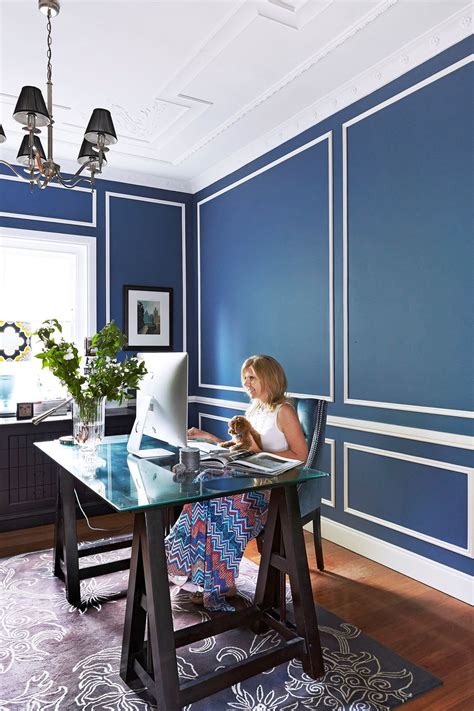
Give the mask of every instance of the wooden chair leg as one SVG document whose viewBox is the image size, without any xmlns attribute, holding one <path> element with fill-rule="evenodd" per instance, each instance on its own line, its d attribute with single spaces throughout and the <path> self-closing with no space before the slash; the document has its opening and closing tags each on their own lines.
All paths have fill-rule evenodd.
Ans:
<svg viewBox="0 0 474 711">
<path fill-rule="evenodd" d="M 321 510 L 319 506 L 315 511 L 313 519 L 313 533 L 315 550 L 317 565 L 319 570 L 324 571 L 324 560 L 322 547 L 321 528 Z"/>
</svg>

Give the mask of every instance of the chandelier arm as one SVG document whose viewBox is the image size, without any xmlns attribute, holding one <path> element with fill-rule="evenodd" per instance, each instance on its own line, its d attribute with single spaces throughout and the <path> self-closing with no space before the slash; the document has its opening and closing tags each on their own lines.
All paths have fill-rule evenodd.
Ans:
<svg viewBox="0 0 474 711">
<path fill-rule="evenodd" d="M 55 177 L 62 186 L 69 189 L 74 187 L 82 181 L 85 181 L 92 185 L 92 179 L 87 176 L 81 176 L 80 174 L 82 171 L 88 164 L 84 164 L 72 177 L 67 179 L 62 177 L 58 172 Z"/>
<path fill-rule="evenodd" d="M 87 181 L 88 182 L 88 186 L 92 186 L 92 183 L 90 179 L 86 176 L 80 176 L 75 182 L 68 184 L 64 183 L 63 180 L 58 178 L 58 182 L 65 188 L 68 189 L 72 189 L 83 182 L 83 181 Z"/>
<path fill-rule="evenodd" d="M 46 176 L 42 182 L 40 177 L 39 175 L 36 179 L 36 183 L 37 187 L 41 190 L 44 190 L 48 185 L 51 179 L 52 178 L 47 177 Z"/>
<path fill-rule="evenodd" d="M 19 172 L 15 167 L 6 161 L 1 159 L 0 158 L 0 163 L 8 168 L 18 177 L 29 182 L 31 182 L 31 178 L 30 177 L 26 177 L 23 173 Z"/>
<path fill-rule="evenodd" d="M 64 178 L 65 182 L 70 182 L 74 180 L 88 167 L 89 167 L 92 162 L 92 160 L 91 160 L 84 163 L 83 163 L 73 176 L 70 177 L 72 178 Z M 81 179 L 88 178 L 88 177 L 83 175 Z"/>
<path fill-rule="evenodd" d="M 40 174 L 43 174 L 43 166 L 40 154 L 36 151 L 34 154 L 38 168 Z"/>
</svg>

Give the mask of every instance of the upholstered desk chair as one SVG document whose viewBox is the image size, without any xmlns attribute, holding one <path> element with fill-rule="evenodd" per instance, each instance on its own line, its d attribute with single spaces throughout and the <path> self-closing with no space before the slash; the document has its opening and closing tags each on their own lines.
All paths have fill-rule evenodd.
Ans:
<svg viewBox="0 0 474 711">
<path fill-rule="evenodd" d="M 306 466 L 316 470 L 320 469 L 325 438 L 327 411 L 327 401 L 318 399 L 303 399 L 295 398 L 294 402 L 300 422 L 308 444 L 309 451 Z M 324 562 L 321 537 L 321 501 L 323 480 L 319 479 L 302 484 L 299 490 L 299 497 L 302 526 L 312 521 L 314 544 L 318 569 L 324 570 Z"/>
<path fill-rule="evenodd" d="M 327 411 L 327 402 L 321 399 L 299 398 L 292 398 L 295 408 L 308 444 L 308 457 L 305 463 L 307 467 L 317 470 L 321 464 L 325 435 Z M 301 515 L 301 526 L 313 522 L 313 536 L 318 569 L 324 570 L 324 562 L 321 537 L 321 515 L 322 479 L 303 483 L 298 490 Z M 257 537 L 257 545 L 260 552 L 262 547 L 264 535 L 264 531 Z"/>
</svg>

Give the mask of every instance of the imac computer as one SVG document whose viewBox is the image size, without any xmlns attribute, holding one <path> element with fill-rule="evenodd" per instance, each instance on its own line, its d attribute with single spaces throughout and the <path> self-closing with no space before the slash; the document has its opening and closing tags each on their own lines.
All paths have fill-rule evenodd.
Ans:
<svg viewBox="0 0 474 711">
<path fill-rule="evenodd" d="M 142 458 L 153 458 L 170 455 L 169 451 L 163 448 L 149 449 L 141 449 L 142 436 L 146 435 L 174 446 L 185 447 L 187 443 L 188 381 L 188 354 L 183 352 L 137 354 L 137 357 L 145 363 L 147 373 L 141 381 L 136 398 L 136 417 L 127 446 L 128 452 Z"/>
</svg>

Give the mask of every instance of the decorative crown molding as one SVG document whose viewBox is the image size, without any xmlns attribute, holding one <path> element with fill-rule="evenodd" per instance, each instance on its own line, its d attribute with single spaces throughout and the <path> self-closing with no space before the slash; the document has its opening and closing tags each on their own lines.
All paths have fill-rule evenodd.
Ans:
<svg viewBox="0 0 474 711">
<path fill-rule="evenodd" d="M 378 5 L 350 26 L 310 57 L 256 98 L 243 107 L 226 121 L 209 133 L 200 141 L 174 161 L 174 165 L 179 165 L 246 116 L 280 91 L 312 68 L 331 53 L 338 48 L 396 4 L 399 0 L 383 0 Z"/>
<path fill-rule="evenodd" d="M 127 140 L 132 141 L 138 140 L 142 142 L 145 141 L 147 145 L 154 143 L 158 137 L 190 109 L 186 106 L 156 97 L 150 105 L 141 107 L 135 111 L 133 115 L 123 107 L 117 104 L 113 104 L 111 110 L 115 119 L 118 132 L 123 135 Z"/>
<path fill-rule="evenodd" d="M 449 47 L 471 35 L 472 13 L 463 8 L 433 29 L 423 34 L 400 49 L 320 99 L 275 128 L 224 159 L 202 173 L 193 177 L 190 182 L 191 189 L 195 193 L 224 177 L 325 119 L 359 99 L 366 96 L 435 56 Z M 370 20 L 366 14 L 365 26 L 385 11 L 394 3 L 389 1 L 383 9 L 380 5 L 372 11 Z M 228 128 L 231 124 L 223 126 L 219 133 Z M 248 105 L 246 113 L 256 107 Z M 262 100 L 266 100 L 271 94 L 267 92 Z M 203 146 L 197 144 L 193 152 Z M 207 143 L 215 137 L 210 135 Z M 357 30 L 352 28 L 352 36 Z M 378 7 L 378 15 L 374 14 Z"/>
</svg>

